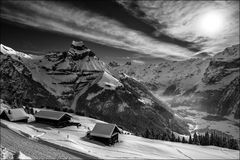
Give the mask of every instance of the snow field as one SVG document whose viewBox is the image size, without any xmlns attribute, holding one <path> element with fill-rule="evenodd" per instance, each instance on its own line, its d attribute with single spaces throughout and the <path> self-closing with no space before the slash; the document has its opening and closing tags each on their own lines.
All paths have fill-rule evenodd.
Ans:
<svg viewBox="0 0 240 160">
<path fill-rule="evenodd" d="M 87 131 L 92 130 L 96 122 L 103 122 L 98 120 L 86 117 L 78 116 L 73 114 L 73 122 L 78 122 L 82 124 L 82 126 L 78 128 L 76 126 L 72 126 L 58 129 L 44 124 L 32 123 L 27 124 L 25 123 L 14 123 L 6 121 L 0 121 L 11 129 L 26 136 L 27 134 L 30 139 L 39 139 L 75 150 L 84 153 L 101 158 L 106 159 L 239 159 L 239 151 L 216 147 L 214 146 L 200 146 L 180 143 L 157 140 L 153 140 L 135 136 L 122 134 L 119 137 L 120 142 L 112 146 L 106 146 L 100 143 L 91 140 L 87 140 L 85 137 Z"/>
</svg>

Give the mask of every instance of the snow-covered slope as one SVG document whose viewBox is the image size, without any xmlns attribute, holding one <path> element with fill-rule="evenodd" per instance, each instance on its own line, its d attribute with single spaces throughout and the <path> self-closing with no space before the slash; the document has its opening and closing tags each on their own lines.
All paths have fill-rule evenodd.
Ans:
<svg viewBox="0 0 240 160">
<path fill-rule="evenodd" d="M 9 47 L 5 46 L 1 44 L 1 52 L 5 55 L 10 55 L 14 59 L 24 64 L 30 71 L 34 80 L 42 84 L 49 92 L 57 97 L 60 102 L 67 106 L 71 105 L 74 110 L 76 107 L 76 97 L 78 97 L 86 90 L 92 85 L 96 83 L 101 80 L 100 85 L 107 83 L 114 86 L 118 86 L 121 85 L 118 80 L 111 76 L 110 72 L 105 68 L 105 63 L 99 60 L 91 50 L 84 46 L 83 42 L 79 42 L 73 41 L 71 46 L 68 52 L 58 53 L 51 53 L 44 56 L 36 56 L 16 51 Z"/>
<path fill-rule="evenodd" d="M 112 146 L 106 146 L 100 143 L 86 138 L 86 133 L 94 127 L 95 123 L 104 122 L 91 118 L 73 115 L 73 121 L 81 123 L 81 127 L 72 126 L 63 128 L 55 128 L 42 124 L 35 123 L 25 124 L 15 123 L 4 121 L 0 121 L 14 131 L 25 136 L 28 135 L 27 137 L 36 141 L 41 140 L 49 142 L 54 144 L 58 146 L 63 146 L 71 150 L 73 150 L 97 157 L 101 159 L 239 159 L 239 151 L 223 148 L 212 146 L 204 146 L 185 144 L 181 143 L 147 139 L 146 138 L 138 137 L 133 135 L 119 134 L 119 141 L 121 142 L 115 144 Z"/>
<path fill-rule="evenodd" d="M 50 106 L 53 108 L 58 106 L 59 104 L 55 96 L 54 96 L 50 93 L 39 83 L 33 80 L 33 78 L 32 74 L 29 70 L 25 65 L 19 61 L 14 59 L 9 56 L 1 54 L 0 55 L 0 73 L 1 83 L 0 87 L 1 93 L 1 99 L 3 99 L 9 102 L 13 106 L 24 105 L 27 103 L 30 105 L 39 107 L 44 106 Z"/>
</svg>

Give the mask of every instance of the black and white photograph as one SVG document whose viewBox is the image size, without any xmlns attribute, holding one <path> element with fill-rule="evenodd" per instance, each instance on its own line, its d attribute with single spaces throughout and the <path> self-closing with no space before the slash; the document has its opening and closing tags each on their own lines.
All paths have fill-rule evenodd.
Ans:
<svg viewBox="0 0 240 160">
<path fill-rule="evenodd" d="M 240 159 L 240 75 L 239 30 L 240 0 L 235 0 L 0 0 L 0 37 L 1 41 L 0 68 L 0 160 L 7 160 L 46 160 L 90 160 L 101 159 L 118 160 L 167 159 L 193 160 Z"/>
</svg>

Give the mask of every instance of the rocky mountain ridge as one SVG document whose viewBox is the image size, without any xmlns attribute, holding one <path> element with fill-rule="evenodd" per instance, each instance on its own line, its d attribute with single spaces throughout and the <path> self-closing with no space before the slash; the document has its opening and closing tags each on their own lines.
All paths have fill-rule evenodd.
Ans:
<svg viewBox="0 0 240 160">
<path fill-rule="evenodd" d="M 75 112 L 82 115 L 93 117 L 109 122 L 118 124 L 127 130 L 131 131 L 138 134 L 142 134 L 147 129 L 162 133 L 169 133 L 171 129 L 180 133 L 188 134 L 186 123 L 179 117 L 165 104 L 156 98 L 139 82 L 129 77 L 124 76 L 114 76 L 108 69 L 107 65 L 102 61 L 89 49 L 85 46 L 83 42 L 75 42 L 74 40 L 68 52 L 56 52 L 40 56 L 32 55 L 16 51 L 9 47 L 1 45 L 1 60 L 7 59 L 8 66 L 1 65 L 1 74 L 5 74 L 13 61 L 19 65 L 13 68 L 18 75 L 20 83 L 27 82 L 23 84 L 24 88 L 19 88 L 14 89 L 21 91 L 19 101 L 29 99 L 25 104 L 29 101 L 35 101 L 31 104 L 35 107 L 48 106 L 51 108 L 70 108 Z M 17 77 L 11 75 L 4 79 L 1 77 L 1 86 L 5 85 L 10 78 L 14 83 Z M 1 98 L 8 101 L 7 97 L 12 93 L 1 95 Z M 43 99 L 37 100 L 39 94 L 38 90 L 43 90 L 41 95 Z M 31 89 L 35 92 L 22 92 L 26 88 Z M 8 88 L 2 87 L 0 90 L 7 93 Z M 24 72 L 18 72 L 20 68 L 24 68 Z M 12 84 L 8 84 L 13 88 L 16 88 Z M 22 101 L 15 105 L 21 105 Z M 17 99 L 14 95 L 12 98 Z M 45 100 L 49 98 L 49 102 Z"/>
</svg>

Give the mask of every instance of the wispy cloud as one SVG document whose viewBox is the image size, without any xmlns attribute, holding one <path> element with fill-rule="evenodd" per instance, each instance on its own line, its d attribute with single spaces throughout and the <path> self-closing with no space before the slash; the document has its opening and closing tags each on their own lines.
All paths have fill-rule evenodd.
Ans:
<svg viewBox="0 0 240 160">
<path fill-rule="evenodd" d="M 144 15 L 139 18 L 151 25 L 156 29 L 153 35 L 157 37 L 163 33 L 176 38 L 186 40 L 198 44 L 202 48 L 201 52 L 217 52 L 222 50 L 226 47 L 239 43 L 239 1 L 194 1 L 173 1 L 156 0 L 146 1 L 138 0 L 140 1 L 132 0 L 117 0 L 117 2 L 127 9 L 131 13 L 137 17 L 140 15 Z M 222 31 L 217 34 L 213 36 L 208 36 L 203 34 L 199 29 L 198 22 L 202 15 L 211 11 L 216 11 L 222 14 L 224 23 L 222 25 Z"/>
<path fill-rule="evenodd" d="M 180 40 L 191 42 L 197 46 L 200 46 L 201 50 L 200 52 L 217 52 L 233 44 L 239 43 L 239 1 L 168 1 L 154 0 L 148 1 L 138 0 L 116 0 L 120 4 L 136 17 L 155 28 L 155 30 L 150 37 L 150 35 L 130 28 L 116 19 L 112 19 L 103 15 L 59 1 L 22 1 L 4 0 L 2 4 L 0 13 L 2 18 L 7 19 L 11 21 L 20 23 L 42 29 L 59 32 L 109 46 L 137 52 L 143 54 L 155 57 L 161 57 L 169 59 L 182 60 L 193 56 L 197 54 L 187 48 L 165 41 L 161 41 L 155 38 L 164 35 Z M 225 24 L 224 22 L 222 32 L 212 37 L 209 37 L 201 34 L 197 28 L 197 20 L 205 13 L 214 10 L 219 10 L 224 16 Z"/>
<path fill-rule="evenodd" d="M 191 57 L 193 53 L 187 49 L 174 44 L 169 43 L 161 42 L 141 32 L 128 28 L 116 20 L 105 17 L 87 10 L 77 8 L 69 4 L 67 5 L 60 2 L 48 1 L 12 1 L 3 1 L 1 8 L 1 17 L 12 21 L 43 29 L 48 30 L 56 31 L 75 36 L 102 44 L 114 47 L 137 52 L 147 55 L 157 57 L 174 57 L 174 59 L 183 59 Z"/>
</svg>

